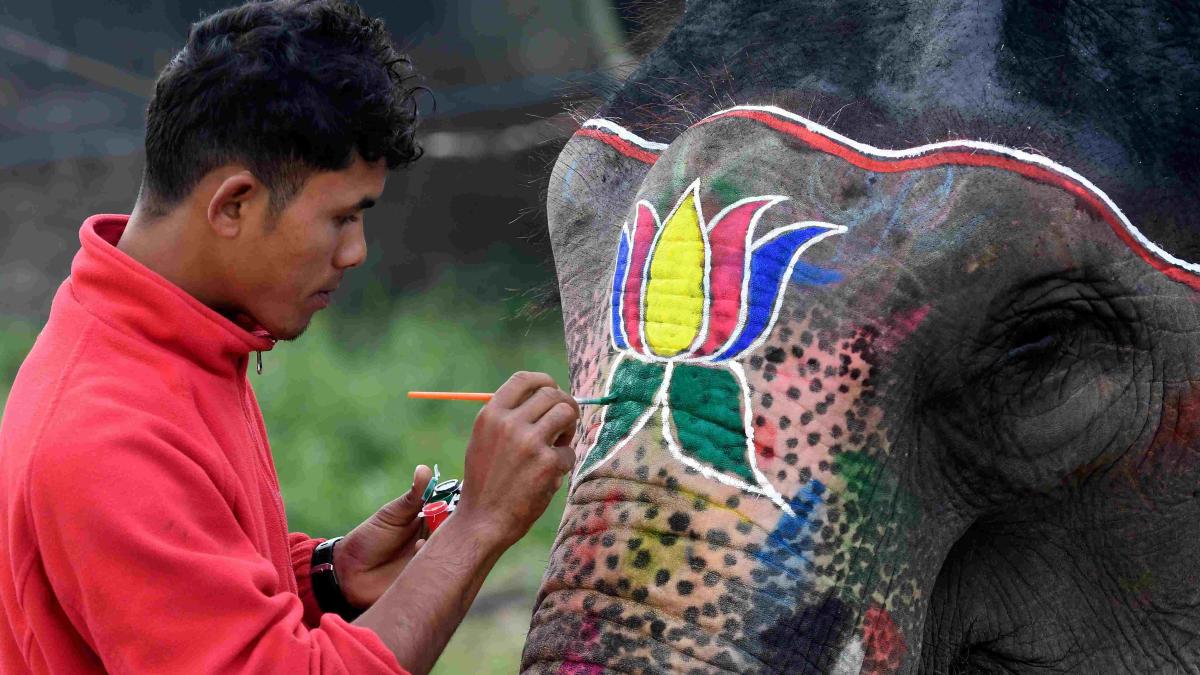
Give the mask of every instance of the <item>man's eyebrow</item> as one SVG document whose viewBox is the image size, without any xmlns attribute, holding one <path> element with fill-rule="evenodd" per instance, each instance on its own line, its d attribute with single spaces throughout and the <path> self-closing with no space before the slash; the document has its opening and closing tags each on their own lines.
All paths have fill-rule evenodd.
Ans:
<svg viewBox="0 0 1200 675">
<path fill-rule="evenodd" d="M 357 211 L 372 208 L 376 203 L 376 197 L 364 196 L 355 204 L 351 206 L 351 210 Z"/>
</svg>

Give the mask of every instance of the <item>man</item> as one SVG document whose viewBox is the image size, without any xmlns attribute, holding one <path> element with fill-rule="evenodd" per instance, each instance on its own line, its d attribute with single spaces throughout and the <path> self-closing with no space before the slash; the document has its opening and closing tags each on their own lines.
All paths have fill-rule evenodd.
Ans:
<svg viewBox="0 0 1200 675">
<path fill-rule="evenodd" d="M 161 73 L 147 113 L 146 172 L 132 215 L 93 215 L 81 227 L 81 249 L 55 298 L 49 320 L 14 382 L 0 429 L 0 606 L 0 672 L 118 673 L 385 673 L 429 671 L 496 560 L 541 515 L 574 459 L 569 445 L 578 416 L 578 405 L 544 374 L 518 373 L 482 408 L 466 452 L 465 485 L 456 513 L 426 541 L 416 540 L 416 514 L 430 471 L 418 466 L 411 489 L 331 547 L 297 533 L 289 534 L 262 419 L 246 376 L 249 355 L 300 335 L 343 278 L 366 257 L 362 215 L 382 195 L 386 172 L 420 155 L 412 139 L 415 116 L 404 57 L 397 54 L 381 23 L 341 0 L 281 0 L 234 7 L 194 25 L 185 47 Z"/>
</svg>

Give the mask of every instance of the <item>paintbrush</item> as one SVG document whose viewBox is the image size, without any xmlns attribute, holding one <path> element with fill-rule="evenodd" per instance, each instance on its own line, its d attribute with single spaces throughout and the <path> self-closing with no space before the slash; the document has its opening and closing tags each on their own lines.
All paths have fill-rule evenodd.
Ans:
<svg viewBox="0 0 1200 675">
<path fill-rule="evenodd" d="M 484 402 L 488 401 L 493 397 L 493 393 L 463 392 L 428 391 L 409 391 L 407 397 L 415 399 L 450 400 Z M 595 398 L 575 398 L 576 402 L 582 405 L 607 405 L 618 401 L 614 396 Z"/>
</svg>

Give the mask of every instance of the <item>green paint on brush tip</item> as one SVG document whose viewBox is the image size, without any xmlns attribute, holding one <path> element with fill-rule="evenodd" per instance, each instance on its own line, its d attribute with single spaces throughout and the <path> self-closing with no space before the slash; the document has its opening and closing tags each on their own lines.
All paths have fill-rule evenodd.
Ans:
<svg viewBox="0 0 1200 675">
<path fill-rule="evenodd" d="M 603 397 L 587 399 L 579 399 L 577 402 L 581 405 L 601 405 L 599 406 L 607 405 L 618 402 L 621 399 L 615 395 L 611 395 L 611 394 Z"/>
</svg>

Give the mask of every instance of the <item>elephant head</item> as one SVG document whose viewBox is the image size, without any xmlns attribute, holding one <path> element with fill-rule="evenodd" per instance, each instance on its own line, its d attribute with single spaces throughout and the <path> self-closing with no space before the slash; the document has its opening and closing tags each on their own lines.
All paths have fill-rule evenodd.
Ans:
<svg viewBox="0 0 1200 675">
<path fill-rule="evenodd" d="M 1200 324 L 1197 185 L 1200 51 L 1161 34 L 1166 18 L 1197 32 L 1200 16 L 1148 7 L 1096 17 L 1086 3 L 1055 5 L 1068 39 L 1059 67 L 1080 80 L 1046 92 L 1054 77 L 1035 59 L 1057 35 L 1016 4 L 736 3 L 693 2 L 662 46 L 564 149 L 552 174 L 548 206 L 575 394 L 603 399 L 585 410 L 568 504 L 543 582 L 523 659 L 528 672 L 1148 672 L 1184 671 L 1200 662 Z M 1125 95 L 1158 97 L 1159 127 L 1140 128 L 1146 101 L 1097 97 L 1103 73 L 1150 78 Z M 1136 34 L 1098 55 L 1088 45 L 1120 31 Z M 1188 72 L 1152 77 L 1154 65 L 1173 60 Z"/>
</svg>

